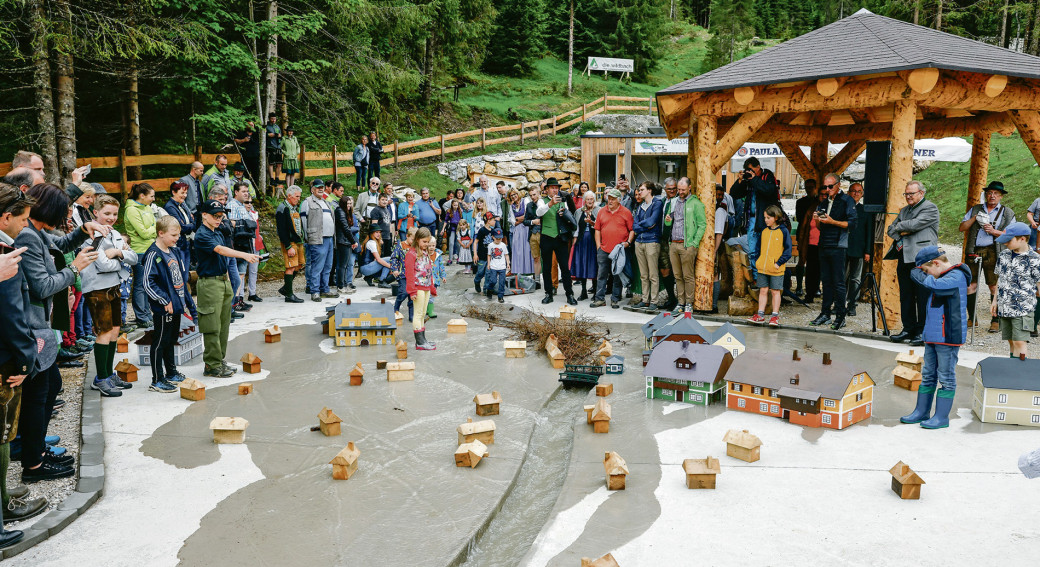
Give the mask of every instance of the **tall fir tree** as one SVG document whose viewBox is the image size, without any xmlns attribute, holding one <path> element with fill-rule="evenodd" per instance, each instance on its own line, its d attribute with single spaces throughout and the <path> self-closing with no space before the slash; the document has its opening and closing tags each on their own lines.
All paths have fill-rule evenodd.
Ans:
<svg viewBox="0 0 1040 567">
<path fill-rule="evenodd" d="M 543 38 L 546 26 L 545 0 L 501 0 L 497 5 L 498 13 L 495 19 L 483 68 L 490 73 L 518 77 L 529 76 L 533 73 L 535 63 L 544 48 Z"/>
</svg>

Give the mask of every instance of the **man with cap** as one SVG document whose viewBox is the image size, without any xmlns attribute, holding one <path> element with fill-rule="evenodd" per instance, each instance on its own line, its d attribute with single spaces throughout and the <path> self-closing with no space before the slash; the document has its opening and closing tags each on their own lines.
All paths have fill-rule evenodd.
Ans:
<svg viewBox="0 0 1040 567">
<path fill-rule="evenodd" d="M 903 423 L 911 424 L 920 423 L 923 428 L 932 429 L 947 427 L 956 387 L 956 369 L 960 346 L 964 344 L 967 333 L 966 313 L 967 289 L 972 275 L 964 264 L 952 265 L 943 251 L 934 244 L 920 248 L 915 257 L 915 268 L 911 273 L 912 280 L 921 287 L 926 297 L 926 315 L 923 336 L 925 351 L 922 374 L 915 411 L 899 420 Z M 935 403 L 935 414 L 928 418 L 934 397 Z M 937 391 L 937 385 L 942 387 Z"/>
<path fill-rule="evenodd" d="M 972 274 L 972 279 L 968 292 L 968 300 L 969 326 L 975 326 L 975 314 L 976 294 L 979 281 L 979 263 L 982 268 L 982 274 L 990 290 L 991 300 L 997 293 L 997 277 L 995 271 L 998 252 L 995 239 L 1002 235 L 1007 226 L 1016 221 L 1014 212 L 1009 208 L 1001 205 L 1002 198 L 1007 192 L 1000 181 L 992 181 L 984 191 L 984 202 L 974 206 L 965 214 L 959 227 L 960 232 L 967 232 L 964 254 Z M 991 321 L 989 332 L 994 333 L 999 330 L 999 323 L 994 317 Z"/>
<path fill-rule="evenodd" d="M 279 180 L 281 174 L 283 161 L 282 152 L 282 132 L 280 127 L 277 123 L 277 113 L 271 112 L 268 116 L 268 120 L 265 126 L 265 145 L 269 179 L 273 182 Z"/>
<path fill-rule="evenodd" d="M 996 270 L 998 285 L 997 293 L 991 304 L 991 316 L 998 318 L 1002 339 L 1009 342 L 1010 354 L 1012 358 L 1027 354 L 1026 346 L 1033 326 L 1033 315 L 1037 302 L 1037 295 L 1040 291 L 1040 256 L 1029 244 L 1030 226 L 1021 222 L 1016 222 L 1007 226 L 1003 234 L 995 241 L 1005 247 L 998 255 Z"/>
<path fill-rule="evenodd" d="M 206 200 L 199 208 L 202 224 L 196 232 L 195 245 L 198 281 L 197 286 L 197 309 L 199 317 L 199 330 L 203 334 L 204 348 L 204 377 L 230 377 L 236 370 L 225 362 L 231 317 L 232 286 L 228 275 L 229 259 L 241 259 L 254 264 L 260 261 L 258 255 L 235 251 L 219 227 L 228 211 L 216 200 Z"/>
<path fill-rule="evenodd" d="M 252 181 L 245 176 L 246 172 L 246 167 L 242 162 L 238 162 L 233 167 L 233 176 L 231 185 L 229 187 L 233 188 L 236 183 L 245 182 L 249 188 L 249 196 L 255 198 L 256 196 L 256 192 Z"/>
<path fill-rule="evenodd" d="M 556 178 L 550 177 L 545 182 L 547 196 L 538 202 L 536 213 L 541 225 L 540 247 L 542 266 L 543 285 L 546 293 L 541 303 L 548 304 L 553 302 L 552 271 L 552 261 L 555 256 L 561 273 L 560 277 L 565 290 L 567 304 L 578 305 L 573 293 L 569 266 L 571 235 L 576 228 L 576 222 L 570 210 L 559 194 L 561 185 Z"/>
<path fill-rule="evenodd" d="M 311 185 L 311 194 L 301 206 L 300 214 L 304 222 L 304 230 L 307 247 L 307 258 L 306 275 L 312 301 L 320 301 L 322 297 L 335 298 L 339 295 L 330 291 L 329 281 L 333 260 L 335 224 L 332 208 L 325 198 L 326 188 L 324 181 L 320 179 L 313 179 Z"/>
<path fill-rule="evenodd" d="M 607 205 L 599 210 L 594 225 L 595 233 L 597 268 L 597 283 L 593 302 L 589 307 L 600 307 L 605 305 L 605 294 L 607 288 L 613 278 L 612 295 L 612 307 L 616 309 L 620 307 L 621 293 L 624 283 L 619 275 L 614 274 L 612 258 L 617 256 L 614 251 L 620 246 L 624 250 L 630 247 L 636 235 L 633 231 L 634 219 L 628 208 L 621 206 L 622 192 L 615 187 L 606 191 Z"/>
<path fill-rule="evenodd" d="M 926 198 L 926 188 L 920 181 L 912 180 L 906 184 L 904 195 L 907 205 L 901 209 L 887 231 L 888 236 L 893 239 L 892 248 L 884 258 L 889 259 L 894 257 L 897 261 L 897 277 L 900 293 L 900 307 L 902 326 L 902 331 L 890 337 L 893 342 L 907 342 L 914 346 L 919 346 L 923 344 L 921 336 L 924 331 L 927 293 L 913 282 L 911 275 L 916 268 L 915 259 L 920 249 L 938 244 L 939 211 L 937 206 Z"/>
</svg>

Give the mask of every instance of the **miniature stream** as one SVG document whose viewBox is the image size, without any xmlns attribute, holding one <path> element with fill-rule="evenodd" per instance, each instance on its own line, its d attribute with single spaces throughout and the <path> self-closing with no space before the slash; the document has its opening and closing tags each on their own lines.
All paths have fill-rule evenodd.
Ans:
<svg viewBox="0 0 1040 567">
<path fill-rule="evenodd" d="M 484 530 L 471 545 L 464 562 L 456 564 L 466 567 L 513 567 L 519 564 L 549 518 L 566 478 L 573 442 L 575 416 L 580 413 L 589 390 L 579 388 L 571 389 L 561 388 L 539 413 L 530 441 L 526 459 L 518 474 L 516 484 L 506 497 L 501 507 Z"/>
</svg>

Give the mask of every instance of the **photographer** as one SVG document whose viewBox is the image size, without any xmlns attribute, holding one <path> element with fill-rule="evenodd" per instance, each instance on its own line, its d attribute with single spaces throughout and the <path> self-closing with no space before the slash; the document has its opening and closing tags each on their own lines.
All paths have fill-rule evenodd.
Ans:
<svg viewBox="0 0 1040 567">
<path fill-rule="evenodd" d="M 731 196 L 735 199 L 744 199 L 745 203 L 744 215 L 746 219 L 750 268 L 753 279 L 758 274 L 755 265 L 757 258 L 757 240 L 764 227 L 763 212 L 769 205 L 781 205 L 778 187 L 774 174 L 770 170 L 762 168 L 759 161 L 756 157 L 750 157 L 744 161 L 744 168 L 730 190 Z"/>
<path fill-rule="evenodd" d="M 855 228 L 857 220 L 856 202 L 840 189 L 840 181 L 836 174 L 826 174 L 820 193 L 826 198 L 821 201 L 813 215 L 820 230 L 819 246 L 820 268 L 822 284 L 822 303 L 820 315 L 810 323 L 813 327 L 831 323 L 832 309 L 835 316 L 834 321 L 830 326 L 835 331 L 845 326 L 847 292 L 844 273 L 850 230 Z"/>
</svg>

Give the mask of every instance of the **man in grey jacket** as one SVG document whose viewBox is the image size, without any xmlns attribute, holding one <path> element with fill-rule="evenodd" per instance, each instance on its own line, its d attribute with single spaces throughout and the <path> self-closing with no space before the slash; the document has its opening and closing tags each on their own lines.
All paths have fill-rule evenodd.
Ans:
<svg viewBox="0 0 1040 567">
<path fill-rule="evenodd" d="M 339 294 L 332 293 L 329 284 L 329 278 L 332 268 L 334 248 L 335 224 L 331 205 L 325 200 L 326 188 L 322 179 L 314 179 L 311 185 L 311 195 L 302 203 L 300 212 L 305 230 L 307 263 L 305 268 L 312 301 L 320 301 L 321 297 L 336 298 Z"/>
<path fill-rule="evenodd" d="M 1014 212 L 1009 208 L 1001 205 L 1002 198 L 1007 192 L 1000 181 L 992 181 L 984 191 L 984 202 L 974 206 L 965 214 L 959 227 L 960 232 L 967 232 L 964 257 L 972 274 L 972 281 L 969 285 L 967 307 L 969 328 L 977 323 L 974 319 L 977 285 L 980 280 L 979 263 L 986 283 L 989 287 L 992 299 L 996 297 L 997 287 L 996 267 L 998 251 L 996 239 L 1003 234 L 1007 226 L 1016 221 Z M 991 322 L 989 332 L 994 333 L 998 331 L 998 322 L 995 317 Z"/>
<path fill-rule="evenodd" d="M 912 180 L 907 183 L 904 195 L 907 205 L 901 209 L 887 231 L 888 236 L 894 239 L 893 248 L 885 258 L 893 254 L 898 255 L 897 276 L 900 292 L 900 302 L 902 331 L 890 337 L 893 342 L 907 342 L 915 346 L 923 345 L 922 335 L 925 323 L 927 291 L 917 285 L 910 276 L 916 266 L 915 258 L 920 249 L 938 244 L 939 211 L 937 206 L 925 198 L 926 188 L 920 181 Z"/>
<path fill-rule="evenodd" d="M 178 180 L 188 185 L 188 192 L 185 200 L 185 204 L 194 217 L 196 216 L 199 203 L 203 201 L 203 189 L 202 180 L 204 169 L 204 165 L 200 162 L 196 161 L 191 164 L 189 173 Z M 196 218 L 196 225 L 198 219 Z"/>
</svg>

